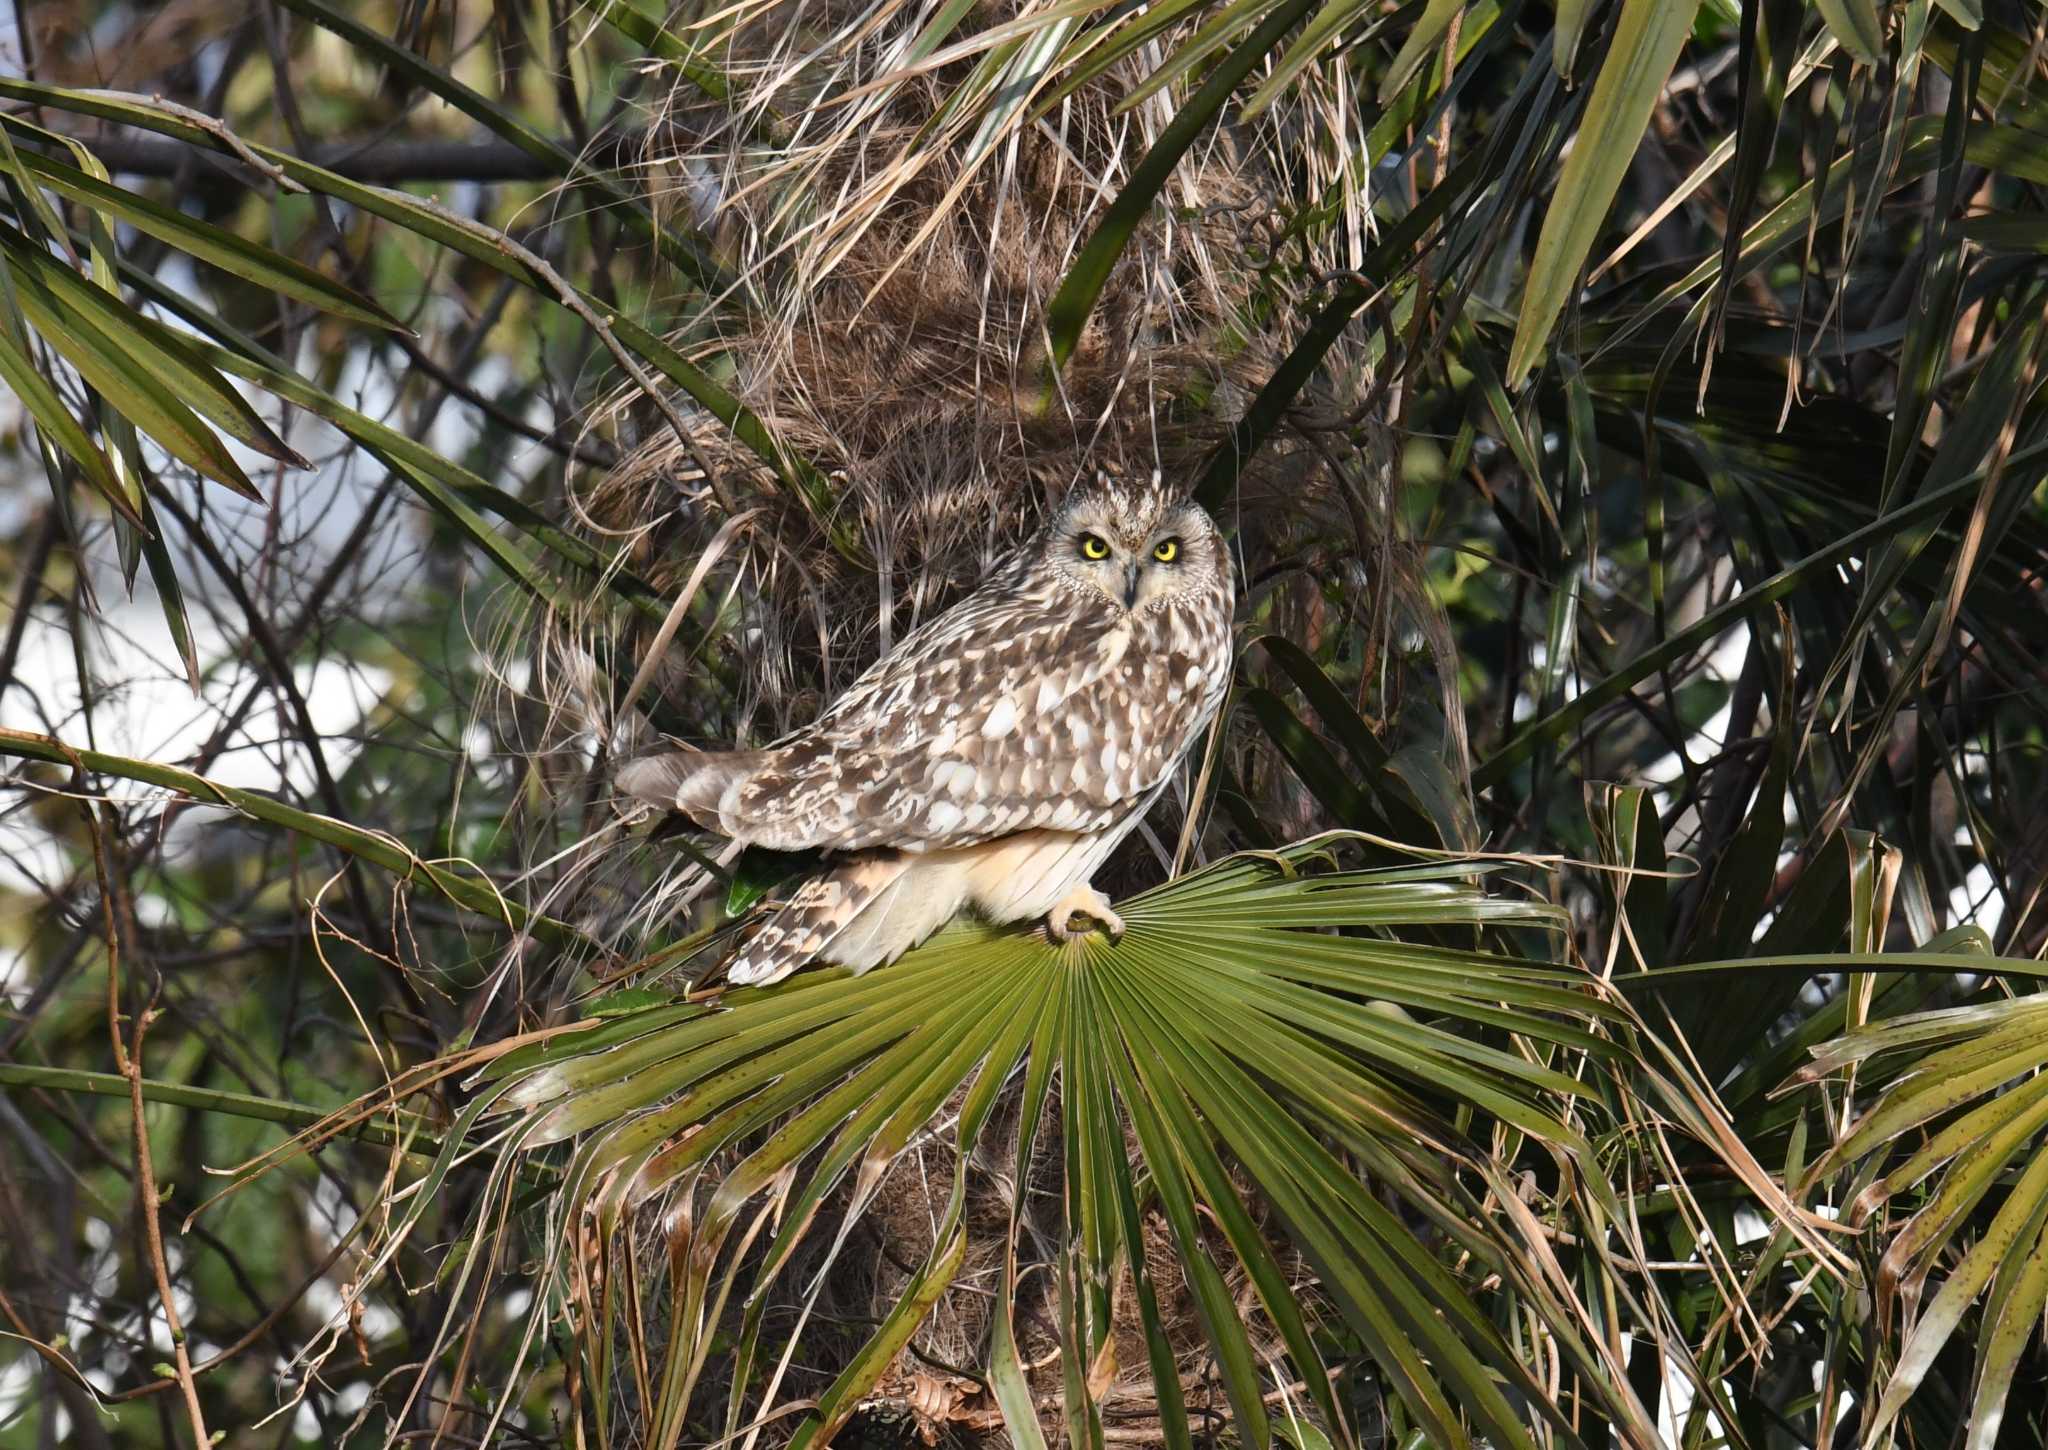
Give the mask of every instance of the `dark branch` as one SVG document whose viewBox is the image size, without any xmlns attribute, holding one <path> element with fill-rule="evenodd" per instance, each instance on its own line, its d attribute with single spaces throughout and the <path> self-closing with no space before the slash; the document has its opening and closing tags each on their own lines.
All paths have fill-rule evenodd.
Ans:
<svg viewBox="0 0 2048 1450">
<path fill-rule="evenodd" d="M 554 179 L 565 174 L 563 167 L 502 140 L 466 141 L 398 141 L 377 139 L 313 144 L 302 155 L 302 159 L 353 180 L 379 184 L 440 181 L 505 182 Z M 179 176 L 181 168 L 197 158 L 240 176 L 248 170 L 231 158 L 198 149 L 171 138 L 120 136 L 85 140 L 85 144 L 114 174 L 163 179 Z M 616 166 L 635 157 L 643 138 L 637 133 L 598 138 L 586 158 L 598 167 Z"/>
</svg>

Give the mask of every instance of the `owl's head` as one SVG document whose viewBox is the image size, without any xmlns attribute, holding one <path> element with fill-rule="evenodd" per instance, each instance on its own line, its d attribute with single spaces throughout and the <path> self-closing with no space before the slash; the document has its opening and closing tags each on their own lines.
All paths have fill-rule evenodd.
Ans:
<svg viewBox="0 0 2048 1450">
<path fill-rule="evenodd" d="M 1041 562 L 1075 584 L 1101 591 L 1117 607 L 1132 612 L 1160 602 L 1209 595 L 1228 588 L 1228 562 L 1222 537 L 1207 513 L 1189 497 L 1164 487 L 1156 473 L 1148 479 L 1122 479 L 1102 473 L 1071 488 L 1043 538 Z"/>
</svg>

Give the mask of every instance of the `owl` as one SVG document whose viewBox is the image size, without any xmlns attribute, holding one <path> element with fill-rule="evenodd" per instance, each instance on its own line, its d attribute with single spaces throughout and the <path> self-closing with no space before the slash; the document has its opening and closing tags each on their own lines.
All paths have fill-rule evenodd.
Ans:
<svg viewBox="0 0 2048 1450">
<path fill-rule="evenodd" d="M 1040 918 L 1054 940 L 1101 926 L 1116 938 L 1124 925 L 1091 877 L 1145 814 L 1222 703 L 1231 675 L 1233 582 L 1224 540 L 1203 509 L 1159 483 L 1099 476 L 1072 489 L 1046 527 L 961 602 L 905 638 L 838 697 L 813 724 L 759 750 L 671 752 L 630 761 L 615 776 L 622 794 L 679 813 L 735 842 L 781 851 L 822 850 L 827 860 L 758 928 L 726 970 L 733 984 L 774 983 L 812 960 L 864 971 L 893 961 L 966 909 L 997 925 Z"/>
</svg>

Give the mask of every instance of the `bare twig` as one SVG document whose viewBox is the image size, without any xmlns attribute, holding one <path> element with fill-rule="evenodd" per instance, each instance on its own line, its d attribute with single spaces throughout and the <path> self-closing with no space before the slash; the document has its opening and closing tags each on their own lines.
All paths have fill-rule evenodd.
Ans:
<svg viewBox="0 0 2048 1450">
<path fill-rule="evenodd" d="M 287 175 L 279 166 L 262 158 L 235 134 L 223 121 L 205 112 L 168 99 L 160 94 L 149 97 L 150 104 L 167 114 L 208 133 L 230 150 L 247 166 L 259 173 L 282 191 L 304 194 L 307 188 Z M 82 94 L 122 101 L 134 100 L 127 92 L 88 90 Z"/>
<path fill-rule="evenodd" d="M 159 1215 L 159 1193 L 154 1173 L 145 1113 L 142 1062 L 144 1039 L 153 1016 L 154 1000 L 134 1015 L 131 1040 L 124 1044 L 121 1033 L 119 930 L 117 926 L 117 890 L 108 863 L 105 835 L 115 826 L 112 808 L 102 801 L 97 816 L 89 805 L 82 810 L 92 843 L 94 868 L 99 885 L 107 955 L 107 1019 L 113 1054 L 118 1070 L 129 1081 L 132 1128 L 136 1168 L 136 1200 L 160 1302 L 172 1341 L 176 1375 L 199 1450 L 212 1445 L 199 1398 L 182 1320 L 177 1307 L 164 1250 Z"/>
</svg>

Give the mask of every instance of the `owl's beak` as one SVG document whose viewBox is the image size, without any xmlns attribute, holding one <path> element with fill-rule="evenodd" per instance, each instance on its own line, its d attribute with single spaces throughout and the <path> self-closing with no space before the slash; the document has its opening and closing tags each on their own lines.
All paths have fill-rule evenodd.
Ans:
<svg viewBox="0 0 2048 1450">
<path fill-rule="evenodd" d="M 1127 610 L 1135 607 L 1139 587 L 1140 567 L 1135 563 L 1127 566 L 1126 576 L 1125 602 Z"/>
</svg>

